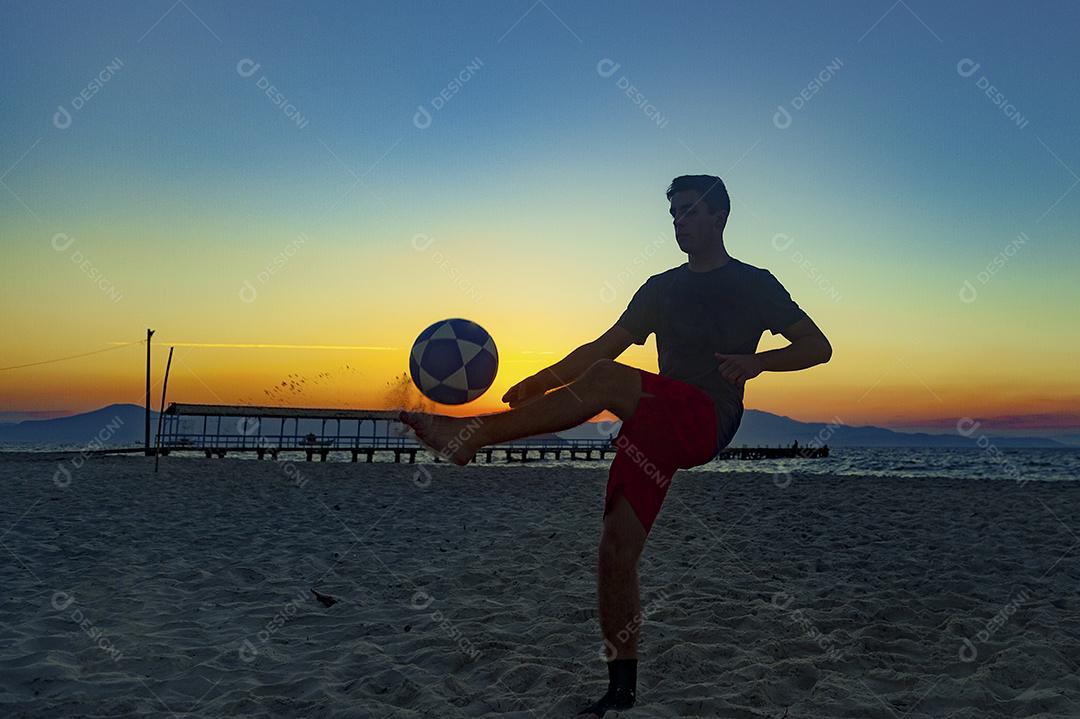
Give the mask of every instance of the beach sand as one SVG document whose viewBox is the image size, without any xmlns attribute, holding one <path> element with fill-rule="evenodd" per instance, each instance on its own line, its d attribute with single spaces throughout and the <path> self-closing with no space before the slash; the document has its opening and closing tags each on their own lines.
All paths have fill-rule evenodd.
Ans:
<svg viewBox="0 0 1080 719">
<path fill-rule="evenodd" d="M 588 469 L 544 466 L 309 463 L 166 457 L 155 477 L 152 458 L 94 458 L 78 468 L 69 459 L 16 455 L 0 458 L 0 578 L 0 716 L 568 717 L 606 689 L 595 597 L 596 550 L 607 461 Z M 629 717 L 955 718 L 1080 716 L 1080 485 L 1012 482 L 740 475 L 695 471 L 678 474 L 641 559 L 644 624 L 640 630 L 639 703 Z M 339 599 L 325 607 L 310 590 Z"/>
</svg>

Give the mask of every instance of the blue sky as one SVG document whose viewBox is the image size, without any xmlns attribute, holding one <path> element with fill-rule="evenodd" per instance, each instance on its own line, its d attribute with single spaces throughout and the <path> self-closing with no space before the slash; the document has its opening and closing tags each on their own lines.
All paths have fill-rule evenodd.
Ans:
<svg viewBox="0 0 1080 719">
<path fill-rule="evenodd" d="M 408 275 L 419 286 L 396 300 L 402 339 L 439 317 L 472 311 L 526 350 L 562 353 L 607 328 L 644 277 L 685 260 L 672 241 L 663 190 L 674 175 L 701 172 L 724 176 L 734 203 L 727 247 L 744 261 L 770 268 L 848 352 L 820 375 L 821 392 L 845 396 L 850 419 L 923 426 L 963 413 L 1080 415 L 1080 385 L 1062 378 L 1080 342 L 1056 334 L 1080 319 L 1073 279 L 1080 257 L 1080 150 L 1075 38 L 1080 6 L 1062 2 L 1026 7 L 1008 3 L 573 3 L 560 0 L 452 3 L 274 3 L 153 0 L 106 3 L 3 2 L 0 103 L 5 129 L 0 145 L 0 239 L 12 249 L 0 296 L 16 313 L 4 352 L 12 363 L 117 340 L 164 315 L 192 339 L 214 341 L 281 333 L 274 321 L 285 311 L 307 317 L 339 302 L 383 303 L 395 276 Z M 300 234 L 312 238 L 303 260 L 265 292 L 258 313 L 217 312 L 266 257 Z M 59 270 L 42 244 L 59 231 L 75 236 L 100 269 L 128 291 L 125 302 L 110 306 L 91 285 Z M 478 309 L 403 247 L 419 233 L 433 236 L 489 302 Z M 786 408 L 790 388 L 782 377 L 760 406 L 810 419 L 823 396 L 808 395 Z M 286 342 L 362 342 L 294 323 Z M 985 284 L 976 278 L 1021 232 L 1029 241 Z M 538 327 L 531 346 L 499 312 L 515 306 Z M 208 320 L 190 325 L 161 298 L 179 294 Z M 905 402 L 905 389 L 923 384 L 943 400 L 938 408 Z M 999 406 L 977 399 L 1006 381 L 1024 388 Z M 876 366 L 899 354 L 914 370 L 881 378 Z M 117 61 L 120 67 L 76 110 L 75 97 Z M 272 84 L 303 119 L 302 128 L 259 85 Z M 376 344 L 405 343 L 388 323 L 370 330 Z M 1045 348 L 1034 368 L 1015 375 L 1031 347 Z M 858 397 L 894 382 L 892 393 L 874 405 Z M 978 302 L 956 299 L 965 281 L 978 283 Z M 0 387 L 9 410 L 32 401 Z M 97 311 L 91 321 L 65 310 L 84 303 Z M 1013 118 L 985 92 L 987 84 L 1000 90 Z M 612 304 L 596 301 L 604 282 L 616 289 Z M 52 122 L 60 106 L 72 115 L 66 129 Z M 425 129 L 412 122 L 420 106 L 432 116 Z M 169 271 L 151 282 L 146 269 L 164 264 Z M 780 107 L 791 116 L 786 128 L 773 122 Z M 971 362 L 986 355 L 1004 358 L 1000 365 Z M 39 331 L 48 322 L 68 344 Z M 335 328 L 350 319 L 330 309 Z M 445 89 L 448 98 L 438 110 L 431 103 Z M 781 252 L 776 237 L 794 238 Z"/>
</svg>

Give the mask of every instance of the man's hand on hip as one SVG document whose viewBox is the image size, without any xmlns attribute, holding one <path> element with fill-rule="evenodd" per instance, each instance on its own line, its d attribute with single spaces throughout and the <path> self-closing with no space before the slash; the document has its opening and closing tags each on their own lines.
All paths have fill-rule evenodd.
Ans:
<svg viewBox="0 0 1080 719">
<path fill-rule="evenodd" d="M 757 355 L 736 355 L 713 353 L 719 363 L 719 373 L 726 379 L 736 385 L 741 385 L 759 375 L 765 369 L 761 360 Z"/>
</svg>

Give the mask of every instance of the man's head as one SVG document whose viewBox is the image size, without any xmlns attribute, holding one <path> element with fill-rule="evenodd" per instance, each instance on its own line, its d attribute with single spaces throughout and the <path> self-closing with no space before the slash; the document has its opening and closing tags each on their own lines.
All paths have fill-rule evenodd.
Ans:
<svg viewBox="0 0 1080 719">
<path fill-rule="evenodd" d="M 666 193 L 678 244 L 683 251 L 691 254 L 703 251 L 722 241 L 723 233 L 730 211 L 730 201 L 725 185 L 719 177 L 704 175 L 685 175 L 674 178 Z"/>
</svg>

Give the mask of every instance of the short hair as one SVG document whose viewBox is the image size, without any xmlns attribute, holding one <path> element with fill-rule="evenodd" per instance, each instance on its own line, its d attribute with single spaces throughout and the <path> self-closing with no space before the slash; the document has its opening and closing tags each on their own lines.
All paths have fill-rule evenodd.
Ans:
<svg viewBox="0 0 1080 719">
<path fill-rule="evenodd" d="M 666 192 L 666 196 L 669 201 L 675 193 L 689 190 L 696 191 L 702 196 L 710 212 L 715 214 L 722 212 L 725 226 L 730 213 L 730 199 L 725 185 L 719 177 L 708 175 L 683 175 L 673 179 Z"/>
</svg>

